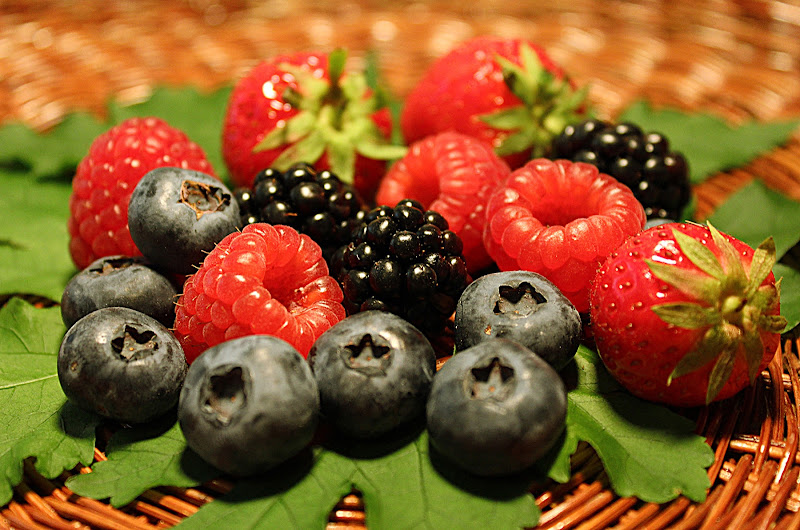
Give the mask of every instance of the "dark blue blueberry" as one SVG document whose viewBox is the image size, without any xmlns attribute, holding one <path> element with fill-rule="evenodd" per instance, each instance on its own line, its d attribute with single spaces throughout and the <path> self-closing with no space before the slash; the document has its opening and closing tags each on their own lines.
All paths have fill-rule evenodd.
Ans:
<svg viewBox="0 0 800 530">
<path fill-rule="evenodd" d="M 219 180 L 200 172 L 178 168 L 162 167 L 149 172 L 138 183 L 133 192 L 129 203 L 128 220 L 131 236 L 138 249 L 154 264 L 171 272 L 190 275 L 201 264 L 206 254 L 212 250 L 218 242 L 241 226 L 239 206 L 232 192 Z"/>
<path fill-rule="evenodd" d="M 65 334 L 58 354 L 57 369 L 60 384 L 67 397 L 78 406 L 123 423 L 143 423 L 163 415 L 175 407 L 187 372 L 186 360 L 180 343 L 164 325 L 142 313 L 125 307 L 110 307 L 97 310 L 78 320 Z"/>
<path fill-rule="evenodd" d="M 177 293 L 175 286 L 163 275 L 150 266 L 143 257 L 107 256 L 97 260 L 73 277 L 66 286 L 61 299 L 61 315 L 67 329 L 84 316 L 95 310 L 105 307 L 127 307 L 149 315 L 168 327 L 174 324 L 174 304 Z"/>
<path fill-rule="evenodd" d="M 311 348 L 309 358 L 320 392 L 323 416 L 339 431 L 352 437 L 371 438 L 380 436 L 411 420 L 422 417 L 435 369 L 435 354 L 431 345 L 421 332 L 402 318 L 381 310 L 367 310 L 348 317 L 322 334 Z"/>
<path fill-rule="evenodd" d="M 291 345 L 273 336 L 254 335 L 224 342 L 205 351 L 190 366 L 178 408 L 178 419 L 188 445 L 205 460 L 222 471 L 238 476 L 254 475 L 270 469 L 297 454 L 309 444 L 316 430 L 319 416 L 319 395 L 313 375 L 306 361 Z"/>
<path fill-rule="evenodd" d="M 566 426 L 567 394 L 564 384 L 552 367 L 524 346 L 510 340 L 494 338 L 458 353 L 445 363 L 435 376 L 427 406 L 427 425 L 431 444 L 441 456 L 473 474 L 483 476 L 496 476 L 512 474 L 528 467 L 538 460 L 555 444 Z"/>
<path fill-rule="evenodd" d="M 557 370 L 561 370 L 574 356 L 580 343 L 581 325 L 580 315 L 573 305 L 559 289 L 544 277 L 536 273 L 525 271 L 508 271 L 488 274 L 477 279 L 467 286 L 457 304 L 455 316 L 455 350 L 460 351 L 495 337 L 511 339 L 527 347 L 553 366 Z"/>
</svg>

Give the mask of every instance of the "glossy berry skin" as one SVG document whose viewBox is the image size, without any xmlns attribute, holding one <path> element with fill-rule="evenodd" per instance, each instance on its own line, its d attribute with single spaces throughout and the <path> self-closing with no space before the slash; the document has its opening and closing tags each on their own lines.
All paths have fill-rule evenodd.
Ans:
<svg viewBox="0 0 800 530">
<path fill-rule="evenodd" d="M 457 234 L 449 230 L 447 220 L 437 211 L 423 209 L 421 203 L 409 199 L 400 202 L 393 208 L 386 206 L 377 207 L 366 214 L 364 220 L 354 231 L 350 242 L 335 253 L 332 259 L 331 272 L 342 285 L 344 296 L 343 304 L 348 314 L 374 309 L 387 311 L 403 317 L 429 336 L 440 332 L 453 312 L 457 301 L 467 284 L 469 278 L 462 252 L 463 244 Z"/>
<path fill-rule="evenodd" d="M 483 235 L 484 245 L 501 270 L 527 270 L 541 274 L 556 285 L 582 314 L 589 310 L 589 289 L 596 270 L 603 260 L 629 236 L 640 232 L 646 220 L 643 208 L 628 188 L 609 176 L 601 173 L 592 165 L 561 160 L 535 159 L 511 174 L 506 181 L 493 192 L 487 203 L 487 223 Z"/>
<path fill-rule="evenodd" d="M 181 342 L 190 363 L 204 350 L 221 342 L 248 335 L 261 334 L 276 336 L 287 341 L 302 354 L 306 356 L 316 338 L 345 316 L 340 285 L 329 274 L 320 247 L 307 236 L 287 226 L 256 223 L 225 237 L 206 258 L 197 273 L 187 278 L 176 309 L 175 334 Z"/>
<path fill-rule="evenodd" d="M 399 426 L 422 416 L 435 371 L 436 358 L 432 346 L 422 333 L 409 323 L 396 315 L 382 311 L 366 311 L 348 317 L 322 334 L 312 347 L 309 358 L 320 392 L 323 416 L 341 433 L 358 438 L 375 438 L 388 433 Z"/>
<path fill-rule="evenodd" d="M 408 153 L 391 167 L 381 182 L 375 199 L 378 205 L 394 205 L 406 198 L 417 200 L 427 209 L 434 210 L 442 214 L 448 222 L 449 228 L 459 236 L 464 244 L 463 255 L 470 273 L 475 274 L 491 265 L 492 261 L 483 246 L 482 235 L 485 222 L 485 204 L 488 196 L 510 172 L 507 164 L 494 153 L 491 144 L 463 134 L 452 132 L 445 132 L 424 138 L 411 145 Z"/>
<path fill-rule="evenodd" d="M 170 328 L 174 321 L 174 305 L 177 295 L 177 290 L 170 280 L 154 268 L 142 257 L 109 256 L 99 259 L 77 274 L 68 282 L 62 295 L 60 304 L 62 319 L 68 328 L 84 316 L 103 307 L 127 307 L 149 315 Z"/>
<path fill-rule="evenodd" d="M 109 307 L 99 309 L 78 320 L 65 334 L 58 353 L 57 370 L 60 384 L 69 400 L 82 408 L 123 423 L 144 423 L 160 417 L 176 407 L 187 370 L 187 366 L 180 344 L 165 326 L 143 313 L 125 307 Z"/>
<path fill-rule="evenodd" d="M 593 285 L 590 316 L 597 350 L 610 373 L 633 394 L 648 400 L 680 406 L 697 406 L 729 397 L 746 387 L 773 357 L 780 343 L 780 332 L 787 321 L 779 316 L 780 303 L 769 259 L 774 263 L 774 245 L 762 244 L 757 253 L 745 243 L 725 234 L 714 237 L 707 226 L 685 223 L 672 223 L 653 227 L 629 239 L 608 257 L 599 269 Z M 726 376 L 723 363 L 719 366 L 721 377 L 713 374 L 719 359 L 734 359 Z M 723 257 L 724 240 L 729 243 L 728 258 Z M 690 250 L 703 258 L 696 261 Z"/>
<path fill-rule="evenodd" d="M 571 83 L 564 80 L 564 72 L 541 47 L 525 39 L 479 36 L 461 43 L 435 61 L 425 72 L 406 99 L 401 116 L 402 132 L 407 143 L 412 144 L 428 136 L 447 131 L 453 131 L 474 137 L 489 143 L 506 161 L 513 170 L 535 156 L 542 156 L 551 139 L 568 124 L 578 119 L 582 97 L 573 91 Z M 516 113 L 512 128 L 507 118 L 503 125 L 489 121 L 494 116 L 503 116 L 503 113 Z"/>
<path fill-rule="evenodd" d="M 662 134 L 655 132 L 644 133 L 637 125 L 625 122 L 613 123 L 592 119 L 569 125 L 553 141 L 551 158 L 561 158 L 593 164 L 603 173 L 609 174 L 630 188 L 645 210 L 648 219 L 678 219 L 691 198 L 688 164 L 682 154 L 671 150 L 668 139 Z"/>
<path fill-rule="evenodd" d="M 191 169 L 214 175 L 214 171 L 201 148 L 183 133 L 157 117 L 134 117 L 126 120 L 97 137 L 91 144 L 89 151 L 79 164 L 72 182 L 72 191 L 69 201 L 70 216 L 67 225 L 70 238 L 69 249 L 73 262 L 81 270 L 100 257 L 112 255 L 141 256 L 130 235 L 128 228 L 128 206 L 130 197 L 137 183 L 150 170 L 164 166 L 173 166 Z"/>
<path fill-rule="evenodd" d="M 462 351 L 479 343 L 497 337 L 513 340 L 529 348 L 558 371 L 565 367 L 574 356 L 580 343 L 581 329 L 581 318 L 574 306 L 551 282 L 541 275 L 527 271 L 508 271 L 484 275 L 478 278 L 467 287 L 457 303 L 454 334 L 456 351 Z"/>
<path fill-rule="evenodd" d="M 178 274 L 192 274 L 217 243 L 240 227 L 239 205 L 230 190 L 218 179 L 196 171 L 172 167 L 162 167 L 149 172 L 138 183 L 131 196 L 128 213 L 128 222 L 132 239 L 142 253 L 153 263 L 170 272 Z"/>
<path fill-rule="evenodd" d="M 178 405 L 178 420 L 189 447 L 206 461 L 221 470 L 235 476 L 247 476 L 262 473 L 298 454 L 311 440 L 318 424 L 320 405 L 318 390 L 309 366 L 300 354 L 286 342 L 274 337 L 258 335 L 228 341 L 207 350 L 190 366 Z"/>
<path fill-rule="evenodd" d="M 291 147 L 299 145 L 298 139 L 280 139 L 272 145 L 263 148 L 259 145 L 272 133 L 281 131 L 288 122 L 300 114 L 301 100 L 316 109 L 314 118 L 319 118 L 319 113 L 324 113 L 331 131 L 357 125 L 366 133 L 357 137 L 348 137 L 348 149 L 354 156 L 354 166 L 344 172 L 332 166 L 324 146 L 330 143 L 330 138 L 323 138 L 322 149 L 303 150 L 285 160 L 287 168 L 291 163 L 304 162 L 315 164 L 318 169 L 333 169 L 343 180 L 353 184 L 364 199 L 372 199 L 379 180 L 385 172 L 386 162 L 352 152 L 356 143 L 384 143 L 391 132 L 391 115 L 385 107 L 375 109 L 370 107 L 368 91 L 350 99 L 338 89 L 332 89 L 329 55 L 321 52 L 299 52 L 286 55 L 277 55 L 258 64 L 236 83 L 229 99 L 223 124 L 222 139 L 222 153 L 233 182 L 238 187 L 251 187 L 254 179 L 259 172 L 268 167 L 277 167 L 283 153 Z M 319 89 L 319 83 L 328 83 L 323 94 Z M 347 119 L 337 120 L 347 107 Z M 360 74 L 348 71 L 343 75 L 342 83 L 345 77 Z M 317 95 L 312 104 L 308 99 L 313 94 Z"/>
<path fill-rule="evenodd" d="M 539 459 L 555 444 L 565 427 L 567 404 L 567 392 L 562 380 L 552 367 L 524 346 L 507 339 L 493 338 L 456 354 L 443 365 L 435 376 L 427 406 L 427 425 L 431 444 L 441 456 L 468 472 L 481 476 L 499 476 L 512 474 L 527 468 Z"/>
<path fill-rule="evenodd" d="M 334 251 L 348 242 L 353 229 L 363 218 L 366 207 L 353 187 L 342 182 L 335 174 L 328 170 L 318 170 L 310 164 L 297 163 L 284 172 L 271 168 L 260 171 L 254 180 L 252 188 L 238 188 L 237 193 L 243 224 L 258 222 L 291 226 L 300 232 L 308 235 L 321 246 L 326 259 L 330 258 Z"/>
</svg>

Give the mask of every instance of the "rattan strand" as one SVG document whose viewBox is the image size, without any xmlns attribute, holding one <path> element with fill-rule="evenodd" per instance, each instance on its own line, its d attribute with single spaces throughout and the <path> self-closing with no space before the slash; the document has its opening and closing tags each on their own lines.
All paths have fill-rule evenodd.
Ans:
<svg viewBox="0 0 800 530">
<path fill-rule="evenodd" d="M 541 43 L 580 83 L 591 83 L 590 99 L 603 117 L 615 117 L 629 102 L 643 97 L 654 104 L 715 113 L 734 124 L 750 120 L 776 120 L 800 116 L 800 6 L 793 2 L 758 0 L 708 1 L 674 0 L 633 2 L 590 0 L 468 3 L 445 0 L 422 2 L 268 0 L 264 2 L 200 0 L 167 3 L 154 0 L 106 2 L 100 1 L 7 0 L 0 3 L 0 122 L 19 121 L 44 132 L 73 110 L 87 110 L 101 116 L 110 97 L 127 104 L 142 101 L 159 85 L 196 85 L 208 91 L 231 83 L 264 57 L 291 51 L 346 46 L 354 67 L 371 51 L 376 52 L 386 82 L 399 98 L 408 93 L 424 67 L 458 41 L 480 34 L 524 36 Z M 591 448 L 582 444 L 572 460 L 572 479 L 565 484 L 548 483 L 532 491 L 542 512 L 540 528 L 798 528 L 800 505 L 798 437 L 799 343 L 786 342 L 782 353 L 753 387 L 728 402 L 711 406 L 697 414 L 697 430 L 716 451 L 716 463 L 708 470 L 712 484 L 707 501 L 699 504 L 682 497 L 663 506 L 614 495 L 598 458 Z M 73 494 L 63 483 L 70 474 L 90 472 L 87 467 L 67 471 L 55 480 L 44 479 L 27 461 L 24 482 L 16 488 L 13 501 L 0 509 L 0 528 L 161 528 L 173 525 L 232 488 L 232 483 L 219 479 L 195 488 L 159 488 L 147 492 L 122 510 Z M 704 217 L 734 191 L 756 178 L 800 201 L 800 133 L 787 144 L 742 167 L 717 174 L 695 188 L 698 216 Z M 365 512 L 359 495 L 345 496 L 330 514 L 329 529 L 364 528 Z"/>
</svg>

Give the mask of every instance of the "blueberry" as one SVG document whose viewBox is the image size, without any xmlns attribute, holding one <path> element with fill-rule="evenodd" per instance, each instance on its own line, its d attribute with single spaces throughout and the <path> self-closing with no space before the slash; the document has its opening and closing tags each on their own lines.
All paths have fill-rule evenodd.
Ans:
<svg viewBox="0 0 800 530">
<path fill-rule="evenodd" d="M 62 341 L 57 360 L 57 372 L 62 389 L 68 398 L 78 406 L 123 423 L 144 423 L 163 415 L 175 407 L 187 372 L 187 364 L 180 344 L 166 327 L 151 317 L 129 308 L 119 307 L 106 307 L 92 312 L 77 321 L 67 332 Z"/>
<path fill-rule="evenodd" d="M 191 274 L 220 240 L 239 228 L 241 223 L 239 207 L 234 195 L 222 182 L 201 172 L 173 167 L 161 167 L 145 174 L 135 188 L 129 201 L 128 220 L 131 236 L 138 249 L 153 263 L 171 272 L 182 274 Z"/>
<path fill-rule="evenodd" d="M 420 331 L 405 320 L 391 313 L 373 310 L 355 314 L 346 318 L 322 334 L 312 347 L 308 357 L 319 387 L 323 415 L 337 430 L 351 437 L 373 438 L 386 434 L 402 424 L 423 416 L 426 401 L 435 370 L 435 354 L 431 345 Z"/>
<path fill-rule="evenodd" d="M 494 337 L 502 337 L 516 341 L 527 347 L 549 363 L 557 370 L 561 370 L 574 356 L 580 343 L 581 325 L 580 315 L 573 305 L 559 289 L 543 276 L 529 271 L 508 271 L 488 274 L 473 281 L 464 291 L 457 304 L 454 325 L 456 351 L 460 351 Z"/>
<path fill-rule="evenodd" d="M 108 256 L 99 259 L 74 276 L 66 286 L 61 299 L 61 316 L 68 329 L 82 317 L 98 309 L 105 307 L 127 307 L 144 313 L 154 318 L 166 326 L 171 327 L 174 322 L 174 304 L 177 291 L 174 285 L 163 275 L 157 271 L 142 257 Z"/>
<path fill-rule="evenodd" d="M 427 406 L 427 426 L 432 446 L 442 456 L 468 472 L 481 476 L 498 476 L 516 473 L 530 466 L 545 454 L 559 438 L 565 427 L 567 404 L 566 389 L 557 372 L 542 359 L 525 347 L 511 340 L 494 338 L 458 353 L 445 363 L 435 376 Z"/>
<path fill-rule="evenodd" d="M 252 335 L 224 342 L 205 351 L 191 364 L 178 406 L 178 419 L 188 445 L 206 461 L 224 472 L 237 476 L 253 475 L 267 470 L 298 454 L 311 441 L 318 423 L 320 403 L 316 382 L 308 364 L 292 346 L 279 338 L 263 335 Z"/>
</svg>

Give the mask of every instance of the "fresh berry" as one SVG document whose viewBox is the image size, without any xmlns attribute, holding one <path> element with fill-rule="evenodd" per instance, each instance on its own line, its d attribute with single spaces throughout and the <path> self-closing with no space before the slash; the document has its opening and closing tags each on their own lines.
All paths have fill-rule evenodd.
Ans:
<svg viewBox="0 0 800 530">
<path fill-rule="evenodd" d="M 291 345 L 275 337 L 256 335 L 228 341 L 207 350 L 190 366 L 180 398 L 178 409 L 179 424 L 189 447 L 206 461 L 224 472 L 237 476 L 246 476 L 262 473 L 298 454 L 312 439 L 319 421 L 320 400 L 315 380 L 307 363 Z"/>
<path fill-rule="evenodd" d="M 187 274 L 193 273 L 217 243 L 240 227 L 239 206 L 233 194 L 222 182 L 213 177 L 197 171 L 172 167 L 162 167 L 151 171 L 142 177 L 131 195 L 128 212 L 128 224 L 132 239 L 141 252 L 153 263 L 172 273 Z"/>
<path fill-rule="evenodd" d="M 451 130 L 472 136 L 490 143 L 513 169 L 534 157 L 542 156 L 553 137 L 560 133 L 566 125 L 580 119 L 585 90 L 575 91 L 561 68 L 550 59 L 544 50 L 527 40 L 483 36 L 464 42 L 433 63 L 406 99 L 401 118 L 402 133 L 409 144 L 430 135 Z"/>
<path fill-rule="evenodd" d="M 345 309 L 349 315 L 371 309 L 385 310 L 402 317 L 427 334 L 440 332 L 453 312 L 457 301 L 468 282 L 468 274 L 462 252 L 463 244 L 460 238 L 449 229 L 446 219 L 436 211 L 423 209 L 419 202 L 408 199 L 400 202 L 394 207 L 380 206 L 370 211 L 354 232 L 351 242 L 337 251 L 332 260 L 331 273 L 342 285 Z"/>
<path fill-rule="evenodd" d="M 346 318 L 322 334 L 312 347 L 309 358 L 319 389 L 323 416 L 341 433 L 358 438 L 375 438 L 388 433 L 401 425 L 423 416 L 426 402 L 436 368 L 436 357 L 432 346 L 422 333 L 405 320 L 393 314 L 382 311 L 365 311 Z"/>
<path fill-rule="evenodd" d="M 744 243 L 709 226 L 673 223 L 655 227 L 629 239 L 609 256 L 597 273 L 591 297 L 591 320 L 597 349 L 609 372 L 632 393 L 645 399 L 680 406 L 695 406 L 730 397 L 753 382 L 774 356 L 780 344 L 780 331 L 786 326 L 786 319 L 780 315 L 780 292 L 771 269 L 775 261 L 775 244 L 770 237 L 755 250 Z"/>
<path fill-rule="evenodd" d="M 166 414 L 177 404 L 187 370 L 187 365 L 180 344 L 165 326 L 147 315 L 126 307 L 106 307 L 90 313 L 76 322 L 65 334 L 58 353 L 57 370 L 60 385 L 69 400 L 82 408 L 123 423 L 144 423 Z"/>
<path fill-rule="evenodd" d="M 127 307 L 149 315 L 170 328 L 174 321 L 174 312 L 177 290 L 170 280 L 158 271 L 142 257 L 108 256 L 97 260 L 70 280 L 63 291 L 60 304 L 62 319 L 68 328 L 84 316 L 102 307 Z"/>
<path fill-rule="evenodd" d="M 335 250 L 348 242 L 353 229 L 363 218 L 365 207 L 360 197 L 351 186 L 343 183 L 335 174 L 328 170 L 317 171 L 312 165 L 302 163 L 293 165 L 285 173 L 272 168 L 259 172 L 254 181 L 252 189 L 241 188 L 237 190 L 243 224 L 258 222 L 291 226 L 300 232 L 307 234 L 322 247 L 324 257 L 328 260 Z"/>
<path fill-rule="evenodd" d="M 556 442 L 565 428 L 567 405 L 567 391 L 559 375 L 549 364 L 525 347 L 509 339 L 493 338 L 456 354 L 442 366 L 435 376 L 427 406 L 427 425 L 431 444 L 441 456 L 467 471 L 480 476 L 496 476 L 513 474 L 527 468 L 543 456 Z"/>
<path fill-rule="evenodd" d="M 489 274 L 480 277 L 468 285 L 458 302 L 455 314 L 454 337 L 456 350 L 460 351 L 495 337 L 507 338 L 527 347 L 557 370 L 564 368 L 574 356 L 579 346 L 582 327 L 580 315 L 571 302 L 545 277 L 529 271 L 509 271 Z"/>
<path fill-rule="evenodd" d="M 491 195 L 486 207 L 487 221 L 483 236 L 485 248 L 501 270 L 529 270 L 545 276 L 566 295 L 580 313 L 588 313 L 590 284 L 600 263 L 629 236 L 640 232 L 646 220 L 643 208 L 628 188 L 590 164 L 535 159 L 516 171 Z"/>
<path fill-rule="evenodd" d="M 393 205 L 405 198 L 415 199 L 425 207 L 439 212 L 447 219 L 450 229 L 460 236 L 464 245 L 463 255 L 470 273 L 474 274 L 493 264 L 483 246 L 482 235 L 485 219 L 485 203 L 489 194 L 510 172 L 506 163 L 495 154 L 489 143 L 458 133 L 446 132 L 424 138 L 411 145 L 405 157 L 394 163 L 381 182 L 375 201 L 380 205 Z"/>
<path fill-rule="evenodd" d="M 139 118 L 126 120 L 97 137 L 91 145 L 88 153 L 80 162 L 72 182 L 72 193 L 69 200 L 70 215 L 67 226 L 70 237 L 69 249 L 73 262 L 81 270 L 100 257 L 112 255 L 136 256 L 141 254 L 134 244 L 128 230 L 128 203 L 135 186 L 146 173 L 158 167 L 173 166 L 196 170 L 213 175 L 213 170 L 202 149 L 182 132 L 156 117 Z"/>
<path fill-rule="evenodd" d="M 222 148 L 226 164 L 237 187 L 250 187 L 256 175 L 265 168 L 274 167 L 283 171 L 295 162 L 308 162 L 320 169 L 330 169 L 346 182 L 351 183 L 367 201 L 373 197 L 378 182 L 385 172 L 385 160 L 402 156 L 403 148 L 389 145 L 388 140 L 391 129 L 391 117 L 381 93 L 369 91 L 364 75 L 358 72 L 345 72 L 345 53 L 340 48 L 329 55 L 320 53 L 299 53 L 274 57 L 261 63 L 237 83 L 230 97 L 223 125 Z"/>
<path fill-rule="evenodd" d="M 602 172 L 612 176 L 630 188 L 644 207 L 648 218 L 680 219 L 683 210 L 689 203 L 691 192 L 687 162 L 681 153 L 672 151 L 666 137 L 656 132 L 645 133 L 635 124 L 624 122 L 616 124 L 593 119 L 569 125 L 553 140 L 552 157 L 594 164 Z"/>
<path fill-rule="evenodd" d="M 187 278 L 182 295 L 176 309 L 175 332 L 181 342 L 190 363 L 204 350 L 221 342 L 252 334 L 272 335 L 287 341 L 303 355 L 307 354 L 313 342 L 327 329 L 345 317 L 341 288 L 334 278 L 330 276 L 319 246 L 308 237 L 287 226 L 256 223 L 224 238 L 206 258 L 197 273 Z"/>
</svg>

